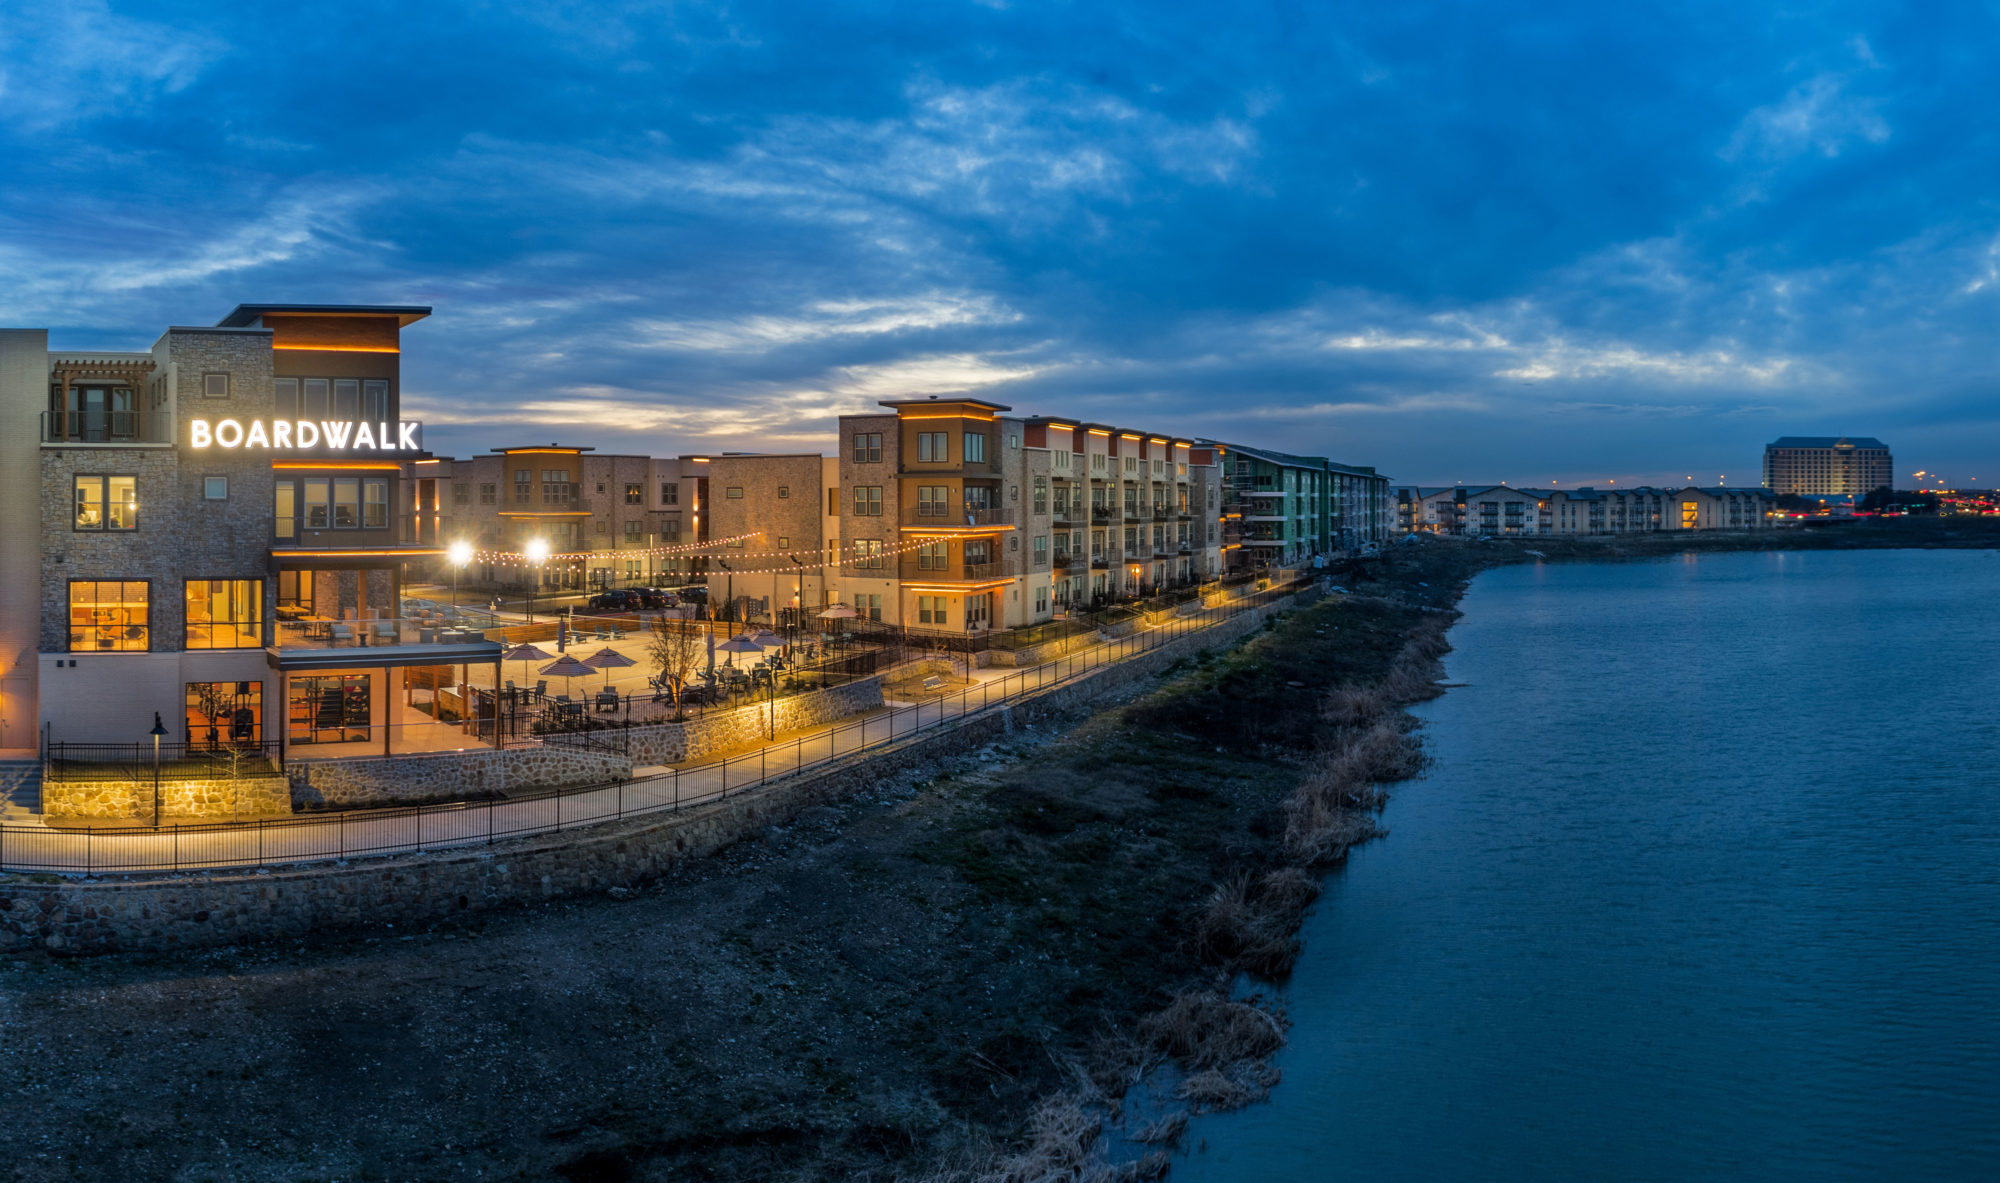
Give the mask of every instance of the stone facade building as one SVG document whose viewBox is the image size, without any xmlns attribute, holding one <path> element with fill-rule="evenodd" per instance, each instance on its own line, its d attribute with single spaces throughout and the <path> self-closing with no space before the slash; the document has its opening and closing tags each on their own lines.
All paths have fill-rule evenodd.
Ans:
<svg viewBox="0 0 2000 1183">
<path fill-rule="evenodd" d="M 404 307 L 242 305 L 215 326 L 169 328 L 144 352 L 51 351 L 43 330 L 0 331 L 0 404 L 8 480 L 34 479 L 38 513 L 10 527 L 8 594 L 0 603 L 0 644 L 6 664 L 0 747 L 20 752 L 46 743 L 124 743 L 335 755 L 389 752 L 416 727 L 430 744 L 479 742 L 413 708 L 412 668 L 433 688 L 444 670 L 498 657 L 497 644 L 425 633 L 399 617 L 399 587 L 406 562 L 432 553 L 398 503 L 399 474 L 406 459 L 421 458 L 421 424 L 399 418 L 400 331 L 430 310 Z M 18 572 L 34 572 L 32 604 L 21 596 Z"/>
</svg>

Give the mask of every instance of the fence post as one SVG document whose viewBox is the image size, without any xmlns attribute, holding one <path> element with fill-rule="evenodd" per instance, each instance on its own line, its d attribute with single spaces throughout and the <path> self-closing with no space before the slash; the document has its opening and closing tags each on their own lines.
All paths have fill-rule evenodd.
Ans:
<svg viewBox="0 0 2000 1183">
<path fill-rule="evenodd" d="M 676 766 L 673 771 L 673 809 L 677 812 L 680 806 L 680 787 L 679 778 L 680 770 Z"/>
</svg>

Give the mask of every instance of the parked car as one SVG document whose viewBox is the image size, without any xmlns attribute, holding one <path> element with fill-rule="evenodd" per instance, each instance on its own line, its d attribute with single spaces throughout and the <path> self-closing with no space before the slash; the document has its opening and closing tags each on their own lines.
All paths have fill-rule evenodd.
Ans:
<svg viewBox="0 0 2000 1183">
<path fill-rule="evenodd" d="M 588 607 L 594 610 L 605 611 L 632 611 L 642 606 L 637 596 L 632 591 L 625 589 L 615 589 L 596 594 L 589 599 Z"/>
</svg>

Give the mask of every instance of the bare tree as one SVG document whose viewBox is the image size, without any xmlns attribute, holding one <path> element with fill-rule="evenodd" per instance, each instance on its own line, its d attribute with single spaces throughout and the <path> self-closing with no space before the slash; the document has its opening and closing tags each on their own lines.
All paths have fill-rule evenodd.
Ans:
<svg viewBox="0 0 2000 1183">
<path fill-rule="evenodd" d="M 650 654 L 659 668 L 661 679 L 671 687 L 676 713 L 680 709 L 684 687 L 705 658 L 704 635 L 678 621 L 670 622 L 664 618 L 655 621 L 648 643 Z"/>
</svg>

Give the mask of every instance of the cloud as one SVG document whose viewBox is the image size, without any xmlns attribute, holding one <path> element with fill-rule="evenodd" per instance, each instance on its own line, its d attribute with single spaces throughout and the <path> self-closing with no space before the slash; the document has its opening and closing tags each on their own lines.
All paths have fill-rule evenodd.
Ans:
<svg viewBox="0 0 2000 1183">
<path fill-rule="evenodd" d="M 1781 101 L 1752 109 L 1745 117 L 1720 154 L 1727 160 L 1783 161 L 1810 152 L 1831 159 L 1856 142 L 1878 145 L 1890 140 L 1891 128 L 1880 112 L 1880 101 L 1851 93 L 1846 76 L 1826 72 L 1792 89 Z"/>
<path fill-rule="evenodd" d="M 10 5 L 5 20 L 0 22 L 0 117 L 20 129 L 46 130 L 109 114 L 133 114 L 158 97 L 188 88 L 227 51 L 227 45 L 212 35 L 113 12 L 103 0 L 22 0 Z"/>
</svg>

